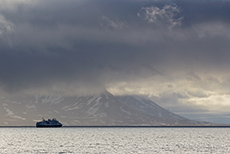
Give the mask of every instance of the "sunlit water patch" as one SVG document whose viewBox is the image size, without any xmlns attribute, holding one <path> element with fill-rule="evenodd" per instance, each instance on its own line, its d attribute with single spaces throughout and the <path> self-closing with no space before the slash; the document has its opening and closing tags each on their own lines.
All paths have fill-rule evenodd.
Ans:
<svg viewBox="0 0 230 154">
<path fill-rule="evenodd" d="M 115 153 L 144 153 L 207 153 L 230 153 L 230 128 L 68 128 L 62 127 L 64 128 L 0 128 L 0 153 L 77 153 L 88 154 Z"/>
</svg>

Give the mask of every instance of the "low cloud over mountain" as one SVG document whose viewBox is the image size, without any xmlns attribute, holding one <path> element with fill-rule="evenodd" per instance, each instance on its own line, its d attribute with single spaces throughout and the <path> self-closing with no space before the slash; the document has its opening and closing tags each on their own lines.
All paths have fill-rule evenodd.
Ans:
<svg viewBox="0 0 230 154">
<path fill-rule="evenodd" d="M 158 101 L 161 105 L 178 113 L 191 110 L 205 113 L 210 112 L 214 114 L 229 114 L 230 100 L 229 88 L 230 82 L 229 65 L 230 31 L 229 27 L 230 21 L 229 15 L 230 1 L 186 1 L 172 0 L 165 1 L 121 0 L 98 0 L 94 1 L 70 0 L 66 1 L 58 0 L 10 0 L 12 1 L 0 1 L 0 92 L 5 95 L 22 95 L 61 91 L 66 91 L 70 96 L 78 93 L 91 94 L 100 89 L 105 88 L 117 95 L 144 95 Z"/>
</svg>

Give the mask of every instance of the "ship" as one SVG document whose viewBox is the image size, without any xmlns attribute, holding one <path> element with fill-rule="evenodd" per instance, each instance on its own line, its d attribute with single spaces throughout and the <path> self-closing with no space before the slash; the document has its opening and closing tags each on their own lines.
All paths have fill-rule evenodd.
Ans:
<svg viewBox="0 0 230 154">
<path fill-rule="evenodd" d="M 62 127 L 62 124 L 57 120 L 55 118 L 46 120 L 43 118 L 42 117 L 43 120 L 39 122 L 36 123 L 36 127 Z"/>
</svg>

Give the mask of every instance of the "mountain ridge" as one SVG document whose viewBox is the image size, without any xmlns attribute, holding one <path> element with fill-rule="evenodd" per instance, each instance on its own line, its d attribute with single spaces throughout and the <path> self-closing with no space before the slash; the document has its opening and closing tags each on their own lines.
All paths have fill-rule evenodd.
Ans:
<svg viewBox="0 0 230 154">
<path fill-rule="evenodd" d="M 48 95 L 38 95 L 34 96 L 26 97 L 19 99 L 15 98 L 10 100 L 5 97 L 0 97 L 0 105 L 2 106 L 0 110 L 0 116 L 2 117 L 0 121 L 0 126 L 21 126 L 19 125 L 28 126 L 33 126 L 35 122 L 39 121 L 42 117 L 47 118 L 56 118 L 63 123 L 64 126 L 174 126 L 187 125 L 185 126 L 194 125 L 207 125 L 210 123 L 193 121 L 166 110 L 149 99 L 143 98 L 139 96 L 114 96 L 106 90 L 103 92 L 101 92 L 94 95 L 74 96 L 65 96 L 64 94 Z"/>
</svg>

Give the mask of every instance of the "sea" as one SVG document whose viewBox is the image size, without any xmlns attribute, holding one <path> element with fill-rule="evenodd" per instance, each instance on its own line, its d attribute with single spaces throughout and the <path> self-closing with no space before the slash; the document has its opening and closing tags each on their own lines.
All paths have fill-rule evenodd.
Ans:
<svg viewBox="0 0 230 154">
<path fill-rule="evenodd" d="M 87 154 L 155 154 L 168 154 L 172 153 L 183 154 L 190 154 L 198 153 L 207 154 L 211 153 L 218 154 L 230 153 L 230 128 L 150 128 L 118 128 L 114 127 L 110 128 L 74 127 L 50 128 L 20 127 L 9 127 L 5 128 L 0 128 L 0 154 L 37 153 L 45 153 L 62 154 L 66 153 Z"/>
</svg>

